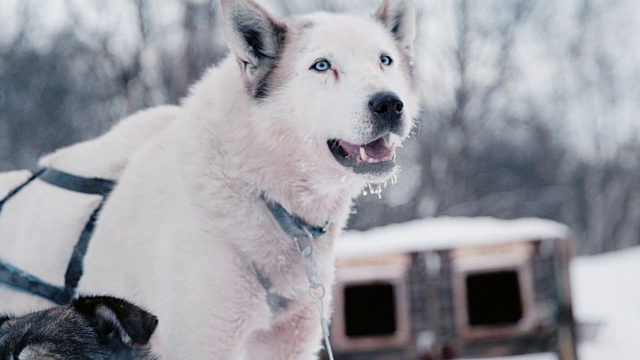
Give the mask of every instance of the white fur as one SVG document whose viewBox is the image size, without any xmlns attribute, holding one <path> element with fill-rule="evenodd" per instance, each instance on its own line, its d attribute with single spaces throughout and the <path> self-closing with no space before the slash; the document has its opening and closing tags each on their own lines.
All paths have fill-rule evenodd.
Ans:
<svg viewBox="0 0 640 360">
<path fill-rule="evenodd" d="M 107 293 L 143 305 L 159 317 L 159 326 L 152 340 L 153 350 L 165 359 L 311 359 L 318 355 L 321 332 L 317 310 L 307 291 L 308 285 L 292 240 L 282 232 L 259 195 L 264 194 L 313 224 L 333 223 L 327 234 L 315 241 L 320 279 L 328 290 L 334 280 L 332 245 L 347 221 L 352 199 L 368 181 L 383 181 L 392 174 L 379 177 L 357 175 L 337 163 L 327 148 L 327 139 L 338 138 L 357 143 L 368 142 L 371 128 L 366 102 L 376 91 L 395 91 L 405 103 L 405 133 L 395 135 L 399 141 L 407 136 L 418 108 L 407 69 L 401 66 L 402 48 L 382 24 L 370 18 L 320 13 L 292 19 L 286 23 L 287 37 L 267 98 L 257 100 L 251 96 L 255 73 L 242 65 L 242 50 L 238 50 L 196 84 L 180 108 L 160 108 L 138 115 L 143 121 L 127 120 L 103 137 L 44 157 L 42 163 L 80 175 L 118 178 L 118 185 L 103 208 L 84 263 L 86 268 L 78 290 L 84 293 Z M 60 216 L 71 214 L 73 226 L 51 228 L 61 249 L 52 261 L 36 251 L 36 244 L 48 239 L 41 233 L 14 233 L 13 242 L 0 237 L 0 257 L 40 274 L 63 274 L 69 251 L 94 200 L 84 196 L 68 207 L 72 194 L 54 194 L 55 189 L 42 189 L 38 203 L 45 197 L 59 201 Z M 252 262 L 269 277 L 276 292 L 293 300 L 285 310 L 274 315 L 265 300 L 265 293 L 251 266 Z M 21 311 L 44 305 L 40 300 L 0 288 L 1 310 Z M 37 212 L 26 192 L 23 198 L 0 216 L 0 230 L 18 228 L 16 224 L 1 220 L 24 207 Z M 338 77 L 308 69 L 319 58 L 327 58 L 336 66 Z M 246 0 L 224 0 L 223 11 L 237 10 L 234 6 L 262 10 Z M 395 59 L 397 65 L 385 69 L 378 63 L 381 50 Z M 324 309 L 330 315 L 330 291 Z M 19 229 L 39 226 L 23 223 Z M 161 118 L 176 118 L 172 121 L 156 121 Z M 131 133 L 120 131 L 130 125 Z"/>
</svg>

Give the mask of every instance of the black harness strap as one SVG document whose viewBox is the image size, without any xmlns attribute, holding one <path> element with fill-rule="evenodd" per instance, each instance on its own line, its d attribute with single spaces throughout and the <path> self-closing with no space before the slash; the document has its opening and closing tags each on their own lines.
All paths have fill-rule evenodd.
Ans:
<svg viewBox="0 0 640 360">
<path fill-rule="evenodd" d="M 115 185 L 115 181 L 97 178 L 89 178 L 81 177 L 50 168 L 45 168 L 40 172 L 39 179 L 52 185 L 75 192 L 94 195 L 99 195 L 105 197 L 112 191 Z"/>
<path fill-rule="evenodd" d="M 45 169 L 39 169 L 32 171 L 32 175 L 23 183 L 9 192 L 1 201 L 0 199 L 0 212 L 1 212 L 4 204 L 17 193 L 30 183 L 40 175 Z"/>
<path fill-rule="evenodd" d="M 65 286 L 61 287 L 50 284 L 11 265 L 0 261 L 0 282 L 14 288 L 40 296 L 60 305 L 70 304 L 74 297 L 76 288 L 83 273 L 83 260 L 95 227 L 95 223 L 108 195 L 116 185 L 116 181 L 96 178 L 85 178 L 50 168 L 43 168 L 34 171 L 30 178 L 10 192 L 4 199 L 0 200 L 0 211 L 3 204 L 30 183 L 37 178 L 51 185 L 75 192 L 102 196 L 102 200 L 98 206 L 92 213 L 81 234 L 74 248 L 65 276 Z"/>
<path fill-rule="evenodd" d="M 75 246 L 65 275 L 65 288 L 75 290 L 83 273 L 83 260 L 88 248 L 89 242 L 93 233 L 98 215 L 100 212 L 106 200 L 105 196 L 96 209 L 92 213 L 81 234 L 78 241 Z"/>
<path fill-rule="evenodd" d="M 49 300 L 59 305 L 66 305 L 70 303 L 74 294 L 65 288 L 52 285 L 11 265 L 0 261 L 0 283 L 3 283 L 14 289 L 25 291 Z"/>
</svg>

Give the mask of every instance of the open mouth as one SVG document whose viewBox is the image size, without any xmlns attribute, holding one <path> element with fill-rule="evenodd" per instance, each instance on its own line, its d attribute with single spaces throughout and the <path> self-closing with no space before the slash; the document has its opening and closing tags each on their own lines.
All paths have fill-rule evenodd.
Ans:
<svg viewBox="0 0 640 360">
<path fill-rule="evenodd" d="M 355 173 L 368 174 L 384 174 L 392 171 L 395 167 L 395 149 L 396 145 L 389 142 L 390 135 L 386 134 L 366 144 L 354 144 L 343 140 L 335 139 L 328 141 L 328 145 L 335 159 L 343 166 L 353 168 Z"/>
</svg>

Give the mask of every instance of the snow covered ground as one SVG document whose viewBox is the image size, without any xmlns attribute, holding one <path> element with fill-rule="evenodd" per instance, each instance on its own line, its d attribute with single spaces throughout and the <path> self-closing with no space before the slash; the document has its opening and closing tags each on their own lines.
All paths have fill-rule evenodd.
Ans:
<svg viewBox="0 0 640 360">
<path fill-rule="evenodd" d="M 594 340 L 581 343 L 579 350 L 580 360 L 640 360 L 640 247 L 622 251 L 589 257 L 576 258 L 571 267 L 575 314 L 579 322 L 601 323 L 602 324 Z M 556 355 L 548 354 L 504 358 L 500 360 L 548 360 L 557 359 Z"/>
<path fill-rule="evenodd" d="M 595 321 L 602 322 L 602 327 L 593 342 L 586 342 L 580 346 L 581 360 L 635 360 L 640 359 L 640 248 L 633 248 L 627 250 L 601 255 L 576 259 L 571 267 L 573 285 L 575 314 L 579 321 Z"/>
</svg>

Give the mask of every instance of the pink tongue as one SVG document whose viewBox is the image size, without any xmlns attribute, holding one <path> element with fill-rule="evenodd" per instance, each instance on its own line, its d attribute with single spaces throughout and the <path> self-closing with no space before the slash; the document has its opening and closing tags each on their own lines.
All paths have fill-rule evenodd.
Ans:
<svg viewBox="0 0 640 360">
<path fill-rule="evenodd" d="M 359 153 L 359 146 L 349 143 L 345 141 L 340 141 L 340 146 L 347 155 L 347 156 L 354 155 Z"/>
<path fill-rule="evenodd" d="M 380 138 L 375 141 L 364 146 L 364 149 L 368 156 L 375 158 L 380 158 L 385 156 L 389 154 L 389 148 L 386 146 L 384 138 Z"/>
</svg>

